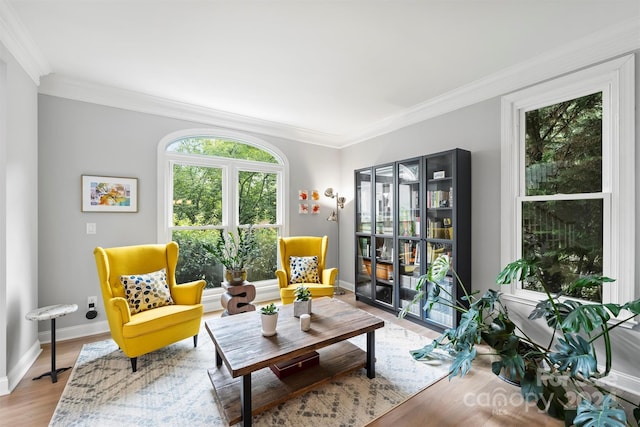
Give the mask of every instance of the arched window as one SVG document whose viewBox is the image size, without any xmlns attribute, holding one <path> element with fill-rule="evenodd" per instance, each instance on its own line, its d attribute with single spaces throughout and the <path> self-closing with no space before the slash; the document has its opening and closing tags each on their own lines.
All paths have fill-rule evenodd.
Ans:
<svg viewBox="0 0 640 427">
<path fill-rule="evenodd" d="M 206 279 L 207 289 L 220 288 L 223 275 L 223 267 L 203 247 L 204 243 L 215 244 L 220 235 L 220 230 L 236 232 L 238 228 L 254 227 L 258 249 L 258 254 L 248 267 L 249 279 L 254 283 L 275 280 L 274 272 L 277 268 L 277 237 L 284 233 L 283 223 L 286 159 L 276 148 L 261 140 L 246 135 L 213 130 L 193 130 L 174 133 L 162 139 L 159 145 L 159 241 L 175 241 L 181 246 L 176 275 L 178 283 L 201 279 Z"/>
</svg>

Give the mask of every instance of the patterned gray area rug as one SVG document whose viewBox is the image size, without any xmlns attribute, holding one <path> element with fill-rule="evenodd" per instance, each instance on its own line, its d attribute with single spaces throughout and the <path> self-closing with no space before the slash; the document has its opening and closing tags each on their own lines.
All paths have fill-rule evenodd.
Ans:
<svg viewBox="0 0 640 427">
<path fill-rule="evenodd" d="M 199 335 L 199 345 L 195 349 L 191 338 L 138 358 L 138 373 L 131 372 L 129 359 L 124 356 L 112 339 L 84 345 L 51 420 L 49 426 L 220 426 L 224 425 L 217 407 L 207 369 L 215 366 L 213 343 L 205 331 Z M 409 354 L 409 350 L 419 348 L 431 340 L 393 324 L 389 324 L 376 331 L 376 379 L 369 380 L 364 369 L 324 384 L 309 392 L 254 417 L 252 422 L 257 426 L 362 426 L 415 393 L 446 375 L 448 370 L 446 365 L 429 365 L 414 361 Z M 349 340 L 365 350 L 365 335 Z"/>
</svg>

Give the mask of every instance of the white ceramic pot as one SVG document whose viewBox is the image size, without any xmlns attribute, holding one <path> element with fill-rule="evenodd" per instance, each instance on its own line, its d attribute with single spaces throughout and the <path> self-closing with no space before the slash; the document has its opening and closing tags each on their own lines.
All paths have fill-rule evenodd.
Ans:
<svg viewBox="0 0 640 427">
<path fill-rule="evenodd" d="M 266 315 L 261 313 L 262 335 L 267 337 L 272 336 L 276 334 L 276 329 L 278 317 L 278 313 Z"/>
</svg>

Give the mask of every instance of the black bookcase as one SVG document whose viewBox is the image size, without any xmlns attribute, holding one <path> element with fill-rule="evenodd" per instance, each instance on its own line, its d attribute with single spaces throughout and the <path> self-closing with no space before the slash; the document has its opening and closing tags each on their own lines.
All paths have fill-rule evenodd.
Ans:
<svg viewBox="0 0 640 427">
<path fill-rule="evenodd" d="M 435 306 L 430 310 L 424 311 L 425 298 L 419 304 L 409 305 L 415 295 L 419 278 L 426 273 L 431 262 L 444 252 L 451 256 L 453 267 L 469 292 L 471 288 L 471 153 L 465 150 L 455 149 L 443 152 L 361 169 L 355 171 L 355 291 L 357 300 L 397 313 L 405 307 L 409 306 L 408 319 L 440 330 L 457 326 L 460 314 L 445 306 Z M 450 274 L 441 284 L 457 298 L 464 294 L 460 284 Z"/>
</svg>

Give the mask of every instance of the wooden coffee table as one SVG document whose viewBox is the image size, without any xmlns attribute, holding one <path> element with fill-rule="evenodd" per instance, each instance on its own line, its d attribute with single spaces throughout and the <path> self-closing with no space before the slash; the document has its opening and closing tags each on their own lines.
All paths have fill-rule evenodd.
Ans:
<svg viewBox="0 0 640 427">
<path fill-rule="evenodd" d="M 207 320 L 205 326 L 215 345 L 216 367 L 208 371 L 221 412 L 230 425 L 242 421 L 244 426 L 250 426 L 252 416 L 284 402 L 336 377 L 365 367 L 369 378 L 375 378 L 375 330 L 384 327 L 384 321 L 368 313 L 339 300 L 326 297 L 313 300 L 311 329 L 306 332 L 301 331 L 299 319 L 293 316 L 293 303 L 280 307 L 276 336 L 262 337 L 259 312 L 242 313 L 237 315 Z M 320 355 L 320 364 L 280 380 L 268 367 L 273 364 L 292 359 L 316 350 Z M 345 340 L 366 333 L 366 352 Z"/>
</svg>

